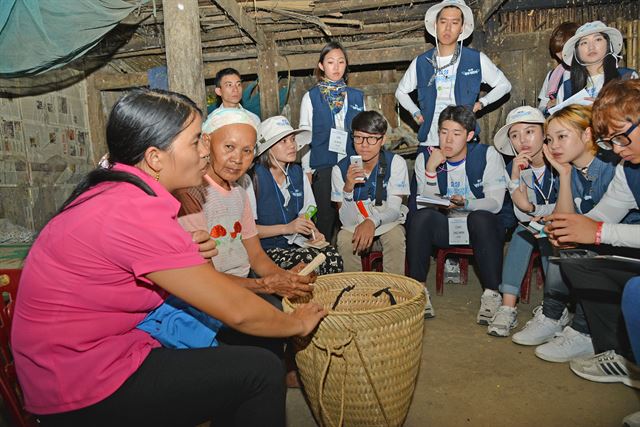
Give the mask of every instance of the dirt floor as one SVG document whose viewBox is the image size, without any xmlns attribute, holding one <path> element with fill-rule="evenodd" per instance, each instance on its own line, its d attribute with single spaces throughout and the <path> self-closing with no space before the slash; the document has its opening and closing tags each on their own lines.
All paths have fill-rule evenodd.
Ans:
<svg viewBox="0 0 640 427">
<path fill-rule="evenodd" d="M 568 365 L 543 361 L 534 355 L 534 348 L 514 344 L 510 338 L 496 338 L 486 334 L 486 328 L 475 323 L 481 291 L 476 275 L 470 272 L 468 286 L 446 284 L 443 296 L 435 296 L 434 279 L 435 271 L 431 271 L 429 283 L 436 314 L 434 319 L 426 320 L 421 367 L 412 403 L 404 425 L 408 427 L 437 426 L 544 426 L 609 427 L 620 426 L 623 417 L 640 409 L 640 392 L 621 384 L 600 384 L 581 379 L 572 373 Z M 287 400 L 288 427 L 317 426 L 300 389 L 289 389 Z M 542 300 L 542 292 L 532 285 L 531 304 L 520 304 L 517 331 L 532 317 L 531 310 Z"/>
</svg>

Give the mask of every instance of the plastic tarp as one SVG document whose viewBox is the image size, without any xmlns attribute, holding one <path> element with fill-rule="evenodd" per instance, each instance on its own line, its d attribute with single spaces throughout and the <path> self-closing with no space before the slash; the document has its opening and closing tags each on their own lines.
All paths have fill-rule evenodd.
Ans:
<svg viewBox="0 0 640 427">
<path fill-rule="evenodd" d="M 148 2 L 148 0 L 0 0 L 0 77 L 16 77 L 43 73 L 48 70 L 58 68 L 81 56 L 93 47 L 113 28 L 123 19 L 139 6 Z"/>
</svg>

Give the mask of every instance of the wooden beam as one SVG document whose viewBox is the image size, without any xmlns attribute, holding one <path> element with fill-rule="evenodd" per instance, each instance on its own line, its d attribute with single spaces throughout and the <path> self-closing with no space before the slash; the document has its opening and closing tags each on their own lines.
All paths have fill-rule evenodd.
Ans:
<svg viewBox="0 0 640 427">
<path fill-rule="evenodd" d="M 210 0 L 219 6 L 230 18 L 258 44 L 265 44 L 265 37 L 263 32 L 255 23 L 244 11 L 239 5 L 236 0 Z"/>
<path fill-rule="evenodd" d="M 96 86 L 96 72 L 87 76 L 86 81 L 88 120 L 92 156 L 91 160 L 94 165 L 97 165 L 102 156 L 108 152 L 106 141 L 106 119 L 102 104 L 102 98 L 100 90 Z"/>
<path fill-rule="evenodd" d="M 378 9 L 386 7 L 410 5 L 421 3 L 436 3 L 436 1 L 430 0 L 378 0 L 374 1 L 368 0 L 339 0 L 341 1 L 324 2 L 317 5 L 314 9 L 314 15 L 323 15 L 344 12 L 357 11 L 371 9 Z"/>
<path fill-rule="evenodd" d="M 276 45 L 272 35 L 267 35 L 264 45 L 260 45 L 258 49 L 258 72 L 260 99 L 261 115 L 262 120 L 279 114 L 278 77 L 275 62 L 277 55 Z"/>
<path fill-rule="evenodd" d="M 507 0 L 485 0 L 481 5 L 477 22 L 481 25 L 478 25 L 483 28 L 489 19 Z"/>
<path fill-rule="evenodd" d="M 202 110 L 206 112 L 206 98 L 200 33 L 198 0 L 163 0 L 163 11 L 166 18 L 164 27 L 169 89 L 187 96 L 193 100 Z"/>
</svg>

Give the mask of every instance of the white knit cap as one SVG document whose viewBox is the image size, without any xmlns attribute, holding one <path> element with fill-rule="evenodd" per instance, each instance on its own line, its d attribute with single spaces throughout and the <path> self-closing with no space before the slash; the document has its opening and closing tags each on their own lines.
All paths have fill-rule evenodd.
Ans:
<svg viewBox="0 0 640 427">
<path fill-rule="evenodd" d="M 210 113 L 202 126 L 202 132 L 209 134 L 226 125 L 239 124 L 246 124 L 252 126 L 257 131 L 257 126 L 255 121 L 244 109 L 234 108 L 218 108 Z"/>
</svg>

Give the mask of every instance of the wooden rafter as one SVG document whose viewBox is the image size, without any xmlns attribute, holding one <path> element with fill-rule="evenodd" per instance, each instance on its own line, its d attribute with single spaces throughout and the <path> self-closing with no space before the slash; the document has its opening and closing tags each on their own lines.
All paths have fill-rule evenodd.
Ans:
<svg viewBox="0 0 640 427">
<path fill-rule="evenodd" d="M 210 0 L 219 6 L 242 30 L 246 32 L 249 37 L 256 43 L 260 45 L 266 45 L 266 39 L 263 31 L 255 23 L 252 18 L 248 16 L 235 0 Z"/>
<path fill-rule="evenodd" d="M 486 24 L 489 19 L 507 0 L 486 0 L 481 3 L 478 20 L 477 21 L 482 28 Z"/>
</svg>

